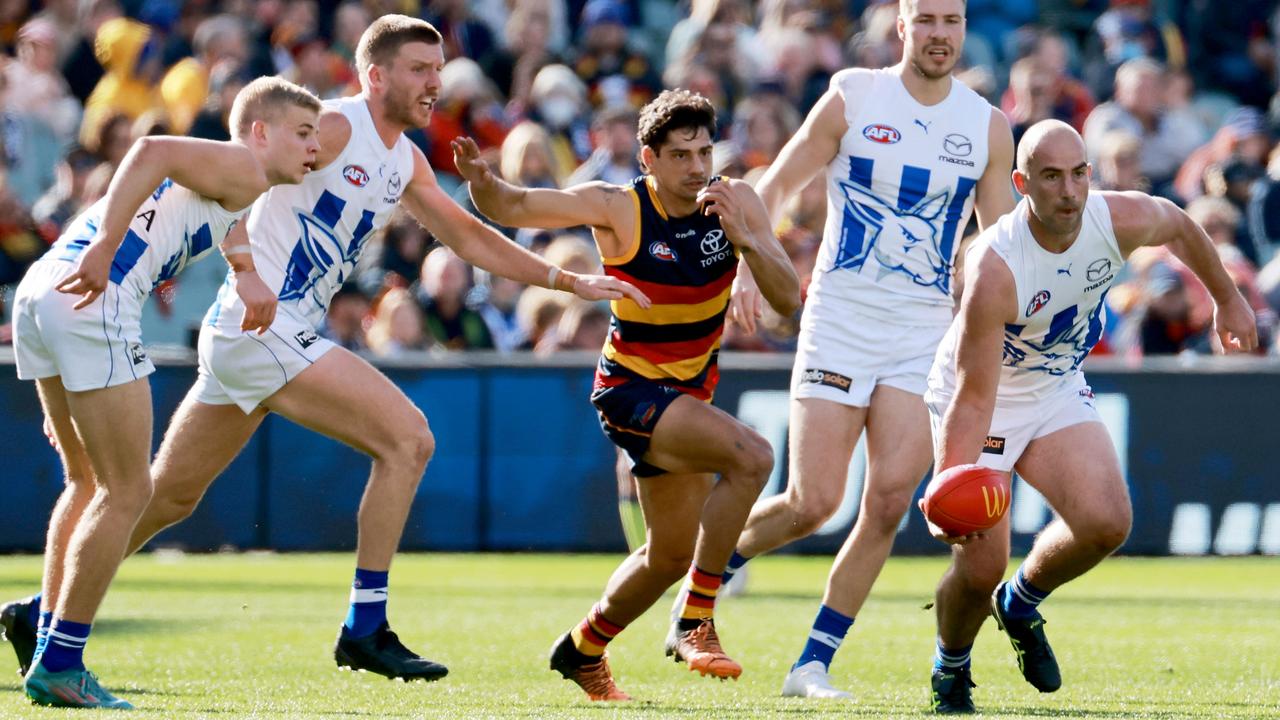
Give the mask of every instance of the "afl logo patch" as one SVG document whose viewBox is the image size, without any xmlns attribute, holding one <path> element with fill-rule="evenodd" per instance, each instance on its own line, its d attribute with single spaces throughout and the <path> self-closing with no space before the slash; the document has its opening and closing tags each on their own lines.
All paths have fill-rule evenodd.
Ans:
<svg viewBox="0 0 1280 720">
<path fill-rule="evenodd" d="M 369 183 L 370 177 L 364 169 L 357 165 L 352 164 L 343 168 L 343 176 L 351 185 L 361 188 L 365 187 Z"/>
<path fill-rule="evenodd" d="M 1046 306 L 1049 302 L 1051 295 L 1048 290 L 1041 290 L 1034 295 L 1026 308 L 1025 315 L 1028 319 Z"/>
<path fill-rule="evenodd" d="M 874 124 L 864 127 L 862 133 L 865 138 L 873 142 L 884 144 L 893 144 L 898 142 L 901 138 L 900 132 L 896 129 L 890 126 L 882 124 Z"/>
<path fill-rule="evenodd" d="M 675 254 L 665 242 L 659 241 L 654 241 L 649 247 L 650 254 L 656 259 L 665 261 L 674 262 L 677 258 Z"/>
</svg>

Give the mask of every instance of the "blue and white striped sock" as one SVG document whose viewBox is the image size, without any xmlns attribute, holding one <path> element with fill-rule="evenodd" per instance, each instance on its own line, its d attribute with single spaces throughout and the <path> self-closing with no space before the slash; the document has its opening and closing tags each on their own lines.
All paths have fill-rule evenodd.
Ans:
<svg viewBox="0 0 1280 720">
<path fill-rule="evenodd" d="M 749 559 L 740 555 L 735 549 L 727 565 L 725 570 L 722 574 L 722 586 L 727 585 L 737 572 L 746 564 Z"/>
<path fill-rule="evenodd" d="M 971 655 L 973 644 L 961 648 L 950 650 L 944 648 L 941 638 L 938 638 L 936 645 L 935 660 L 934 665 L 935 669 L 968 669 L 971 664 Z"/>
<path fill-rule="evenodd" d="M 91 630 L 91 625 L 55 618 L 49 631 L 46 645 L 41 656 L 41 665 L 49 672 L 60 672 L 71 669 L 84 670 L 83 651 Z"/>
<path fill-rule="evenodd" d="M 349 612 L 344 623 L 344 634 L 351 638 L 359 638 L 373 634 L 386 620 L 389 571 L 373 571 L 357 568 L 351 591 Z"/>
<path fill-rule="evenodd" d="M 1009 616 L 1022 619 L 1034 617 L 1037 613 L 1036 608 L 1051 592 L 1037 588 L 1026 580 L 1022 566 L 1020 566 L 1012 580 L 1004 586 L 1004 590 L 1000 599 L 1003 611 Z"/>
<path fill-rule="evenodd" d="M 805 645 L 799 658 L 792 667 L 796 668 L 818 659 L 828 670 L 836 652 L 854 621 L 854 618 L 846 616 L 822 604 L 817 615 Z"/>
<path fill-rule="evenodd" d="M 48 636 L 50 627 L 53 621 L 53 614 L 50 610 L 38 614 L 36 639 L 37 637 L 37 641 L 34 655 L 39 656 L 44 650 L 47 644 Z"/>
</svg>

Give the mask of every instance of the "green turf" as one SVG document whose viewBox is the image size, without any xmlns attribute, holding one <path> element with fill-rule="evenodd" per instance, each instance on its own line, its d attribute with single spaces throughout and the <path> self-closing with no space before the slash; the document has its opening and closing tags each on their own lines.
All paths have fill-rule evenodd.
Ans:
<svg viewBox="0 0 1280 720">
<path fill-rule="evenodd" d="M 338 673 L 329 652 L 344 611 L 352 558 L 346 555 L 220 555 L 135 558 L 124 565 L 96 625 L 86 658 L 107 686 L 137 705 L 142 715 L 169 718 L 386 717 L 390 718 L 571 717 L 583 718 L 918 717 L 925 715 L 934 618 L 923 608 L 945 564 L 939 559 L 892 559 L 833 667 L 835 683 L 854 692 L 856 703 L 820 703 L 779 698 L 777 690 L 811 623 L 829 562 L 826 558 L 763 558 L 751 563 L 750 595 L 721 603 L 719 625 L 725 646 L 746 668 L 739 683 L 705 680 L 664 659 L 662 648 L 667 599 L 628 629 L 611 647 L 615 677 L 637 701 L 624 707 L 593 705 L 545 666 L 551 640 L 586 613 L 620 556 L 405 555 L 397 559 L 391 586 L 391 620 L 407 645 L 450 666 L 451 676 L 434 684 L 400 684 L 365 674 Z M 1064 688 L 1054 695 L 1039 695 L 1018 676 L 1008 641 L 987 623 L 975 649 L 975 698 L 984 715 L 997 717 L 1178 718 L 1280 718 L 1280 562 L 1273 558 L 1166 560 L 1117 558 L 1055 594 L 1045 606 L 1049 633 L 1063 668 Z M 16 674 L 0 673 L 0 718 L 95 716 L 33 708 L 24 701 Z M 37 584 L 37 557 L 0 558 L 0 598 L 18 597 Z M 9 666 L 13 656 L 0 646 L 0 666 Z"/>
</svg>

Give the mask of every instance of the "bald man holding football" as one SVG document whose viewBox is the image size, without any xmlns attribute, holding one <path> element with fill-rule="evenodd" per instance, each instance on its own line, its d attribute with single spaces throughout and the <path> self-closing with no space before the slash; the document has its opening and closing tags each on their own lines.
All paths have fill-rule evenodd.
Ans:
<svg viewBox="0 0 1280 720">
<path fill-rule="evenodd" d="M 939 348 L 925 397 L 935 429 L 936 470 L 973 463 L 1007 472 L 1014 470 L 1044 496 L 1056 514 L 1011 580 L 1002 582 L 1011 546 L 1007 516 L 987 532 L 953 538 L 931 523 L 931 534 L 952 544 L 953 561 L 937 588 L 937 651 L 932 677 L 934 712 L 973 713 L 969 654 L 981 624 L 990 613 L 1011 639 L 1023 677 L 1041 692 L 1053 692 L 1062 685 L 1058 665 L 1046 638 L 1038 606 L 1050 592 L 1094 567 L 1126 541 L 1133 513 L 1117 453 L 1099 417 L 1080 365 L 1102 334 L 1105 296 L 1127 257 L 1138 247 L 1164 245 L 1203 282 L 1215 302 L 1214 329 L 1216 344 L 1225 352 L 1249 352 L 1258 345 L 1254 314 L 1226 272 L 1207 233 L 1172 202 L 1136 192 L 1089 192 L 1090 169 L 1081 135 L 1064 123 L 1049 119 L 1031 127 L 1019 144 L 1013 182 L 1024 198 L 1015 209 L 981 234 L 969 252 L 961 310 Z"/>
</svg>

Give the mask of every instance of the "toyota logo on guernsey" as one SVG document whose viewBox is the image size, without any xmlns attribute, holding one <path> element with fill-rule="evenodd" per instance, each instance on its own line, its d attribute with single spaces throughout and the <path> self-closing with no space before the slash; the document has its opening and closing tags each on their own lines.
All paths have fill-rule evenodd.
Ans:
<svg viewBox="0 0 1280 720">
<path fill-rule="evenodd" d="M 352 164 L 343 168 L 343 177 L 351 184 L 357 187 L 362 188 L 368 184 L 370 177 L 366 171 L 360 166 Z"/>
<path fill-rule="evenodd" d="M 901 135 L 898 130 L 890 126 L 882 124 L 873 124 L 865 127 L 862 132 L 865 138 L 873 142 L 884 144 L 893 144 L 899 142 Z"/>
</svg>

